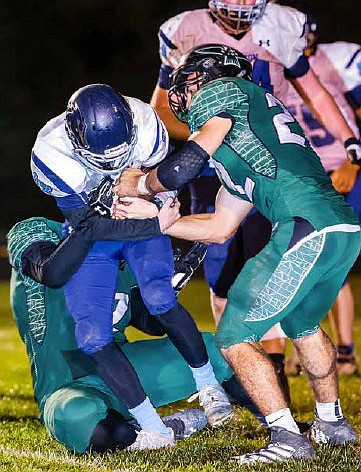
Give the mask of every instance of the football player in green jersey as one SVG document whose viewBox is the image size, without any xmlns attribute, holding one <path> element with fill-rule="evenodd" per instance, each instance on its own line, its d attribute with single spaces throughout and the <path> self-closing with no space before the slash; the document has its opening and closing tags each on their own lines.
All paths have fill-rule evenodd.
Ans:
<svg viewBox="0 0 361 472">
<path fill-rule="evenodd" d="M 283 103 L 266 90 L 252 83 L 252 67 L 248 60 L 236 50 L 223 45 L 205 45 L 194 49 L 184 56 L 173 73 L 169 99 L 171 108 L 178 118 L 186 120 L 191 130 L 191 136 L 185 145 L 149 174 L 143 175 L 136 171 L 129 171 L 115 188 L 116 192 L 147 195 L 159 190 L 179 188 L 197 175 L 206 160 L 211 159 L 222 183 L 216 202 L 215 214 L 191 215 L 179 219 L 166 232 L 173 236 L 219 244 L 232 236 L 241 222 L 254 206 L 271 222 L 273 229 L 271 240 L 259 254 L 247 262 L 228 294 L 228 302 L 217 331 L 217 344 L 234 371 L 264 415 L 271 430 L 271 441 L 264 449 L 234 458 L 241 464 L 314 457 L 314 450 L 308 439 L 300 434 L 280 389 L 273 366 L 258 341 L 278 321 L 285 333 L 294 343 L 315 395 L 317 417 L 312 427 L 312 435 L 316 442 L 334 445 L 357 442 L 357 433 L 343 416 L 340 406 L 334 347 L 328 337 L 320 328 L 319 323 L 331 307 L 346 276 L 360 250 L 360 228 L 358 219 L 341 195 L 337 193 L 300 127 Z M 360 143 L 350 134 L 350 157 L 354 163 L 360 163 Z"/>
<path fill-rule="evenodd" d="M 79 350 L 76 345 L 74 322 L 66 306 L 64 292 L 61 287 L 81 263 L 90 247 L 79 234 L 71 233 L 71 244 L 62 244 L 62 224 L 47 219 L 38 217 L 19 222 L 8 233 L 8 249 L 10 262 L 12 266 L 11 291 L 11 304 L 15 320 L 21 337 L 25 343 L 30 362 L 35 396 L 40 412 L 40 417 L 50 435 L 71 450 L 80 453 L 90 450 L 99 451 L 121 449 L 132 445 L 136 437 L 136 427 L 128 421 L 131 417 L 125 406 L 117 398 L 97 374 L 92 359 Z M 161 406 L 186 398 L 195 392 L 195 384 L 185 362 L 168 338 L 128 342 L 124 333 L 126 327 L 130 325 L 150 335 L 162 336 L 165 330 L 148 313 L 143 302 L 134 275 L 125 265 L 119 272 L 113 318 L 114 341 L 124 352 L 136 370 L 145 391 L 155 406 Z M 234 377 L 233 373 L 216 348 L 213 334 L 203 332 L 203 337 L 217 377 L 235 401 L 253 411 L 260 420 L 264 420 Z M 176 439 L 190 436 L 205 426 L 206 419 L 202 410 L 185 410 L 164 418 L 165 424 L 173 429 Z M 196 254 L 192 251 L 192 260 L 186 256 L 176 263 L 181 269 L 178 276 L 187 271 L 188 263 L 193 272 L 199 264 L 195 259 Z M 53 288 L 44 285 L 38 281 L 49 283 Z M 72 258 L 66 252 L 72 250 Z"/>
</svg>

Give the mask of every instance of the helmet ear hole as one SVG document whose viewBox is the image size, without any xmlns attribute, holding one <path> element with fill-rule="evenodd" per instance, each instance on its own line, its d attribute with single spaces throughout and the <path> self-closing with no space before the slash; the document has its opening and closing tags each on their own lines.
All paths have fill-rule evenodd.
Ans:
<svg viewBox="0 0 361 472">
<path fill-rule="evenodd" d="M 221 44 L 208 44 L 196 47 L 187 52 L 180 60 L 178 65 L 173 71 L 171 75 L 171 86 L 168 93 L 169 104 L 172 111 L 181 121 L 186 121 L 187 109 L 189 102 L 187 98 L 188 92 L 192 90 L 197 90 L 203 85 L 213 80 L 223 77 L 241 77 L 246 80 L 252 81 L 252 64 L 244 55 L 235 49 Z"/>
</svg>

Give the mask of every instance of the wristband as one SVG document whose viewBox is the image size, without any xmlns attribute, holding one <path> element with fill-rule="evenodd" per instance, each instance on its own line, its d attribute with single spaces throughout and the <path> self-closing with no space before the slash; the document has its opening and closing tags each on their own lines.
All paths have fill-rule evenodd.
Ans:
<svg viewBox="0 0 361 472">
<path fill-rule="evenodd" d="M 139 195 L 146 196 L 150 195 L 151 193 L 148 189 L 146 183 L 147 174 L 143 175 L 138 179 L 137 189 L 137 192 Z"/>
</svg>

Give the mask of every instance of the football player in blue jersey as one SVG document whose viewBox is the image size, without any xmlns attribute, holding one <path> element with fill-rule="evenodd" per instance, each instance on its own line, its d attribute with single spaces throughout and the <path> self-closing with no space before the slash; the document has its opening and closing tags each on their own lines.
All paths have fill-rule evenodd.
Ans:
<svg viewBox="0 0 361 472">
<path fill-rule="evenodd" d="M 112 325 L 112 309 L 120 259 L 126 260 L 136 277 L 146 307 L 159 322 L 190 367 L 209 423 L 215 427 L 232 416 L 232 408 L 224 391 L 216 379 L 202 338 L 191 316 L 178 302 L 172 286 L 173 258 L 170 239 L 162 235 L 157 216 L 159 211 L 155 204 L 138 199 L 121 199 L 122 203 L 137 209 L 137 219 L 111 219 L 113 201 L 112 184 L 126 166 L 141 168 L 152 167 L 166 157 L 168 150 L 168 136 L 164 126 L 152 108 L 139 100 L 121 96 L 109 85 L 95 84 L 81 88 L 70 98 L 66 112 L 50 120 L 39 132 L 32 152 L 31 165 L 34 180 L 43 191 L 55 197 L 58 206 L 71 226 L 79 232 L 92 247 L 83 263 L 65 286 L 65 294 L 68 308 L 75 321 L 75 334 L 79 348 L 93 359 L 98 373 L 119 399 L 123 401 L 142 429 L 133 448 L 151 448 L 152 438 L 155 447 L 172 444 L 174 439 L 172 431 L 164 425 L 145 393 L 133 368 L 124 354 L 114 343 Z M 178 206 L 171 197 L 160 211 L 172 220 L 179 218 Z"/>
</svg>

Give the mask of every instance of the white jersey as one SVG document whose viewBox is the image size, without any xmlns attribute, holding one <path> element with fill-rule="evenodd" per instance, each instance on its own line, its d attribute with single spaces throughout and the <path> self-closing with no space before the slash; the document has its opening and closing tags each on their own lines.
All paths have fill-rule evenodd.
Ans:
<svg viewBox="0 0 361 472">
<path fill-rule="evenodd" d="M 90 191 L 97 187 L 104 178 L 104 176 L 85 167 L 76 157 L 72 145 L 65 128 L 65 112 L 50 120 L 39 132 L 32 151 L 31 162 L 31 170 L 35 182 L 45 193 L 50 194 L 56 198 L 60 208 L 70 208 L 87 202 Z M 166 157 L 169 145 L 168 134 L 164 125 L 151 106 L 135 98 L 125 97 L 128 102 L 133 113 L 134 124 L 137 128 L 137 141 L 130 159 L 129 165 L 133 167 L 153 167 Z M 66 202 L 59 199 L 64 199 L 69 196 Z M 115 174 L 114 179 L 119 177 Z"/>
<path fill-rule="evenodd" d="M 361 105 L 361 49 L 360 45 L 341 41 L 328 44 L 319 44 L 314 55 L 309 58 L 310 64 L 323 85 L 333 97 L 353 132 L 358 136 L 358 129 L 353 111 L 345 98 L 346 95 L 351 95 L 355 103 Z M 345 150 L 342 144 L 336 139 L 312 116 L 311 112 L 301 99 L 296 91 L 291 86 L 286 101 L 288 107 L 300 123 L 316 152 L 320 157 L 324 168 L 329 172 L 334 170 L 341 166 L 347 159 Z"/>
<path fill-rule="evenodd" d="M 298 77 L 302 76 L 308 71 L 308 63 L 303 52 L 306 45 L 305 36 L 304 37 L 306 15 L 292 8 L 270 3 L 266 7 L 265 12 L 259 21 L 246 33 L 238 38 L 227 34 L 217 23 L 207 9 L 202 9 L 184 12 L 166 21 L 160 28 L 159 34 L 160 44 L 160 55 L 162 63 L 159 80 L 159 85 L 163 88 L 169 88 L 167 80 L 172 69 L 176 67 L 180 57 L 190 49 L 203 44 L 212 43 L 224 44 L 242 52 L 253 64 L 254 82 L 264 87 L 282 100 L 288 92 L 288 83 L 284 76 L 284 69 L 290 70 L 293 76 Z"/>
</svg>

